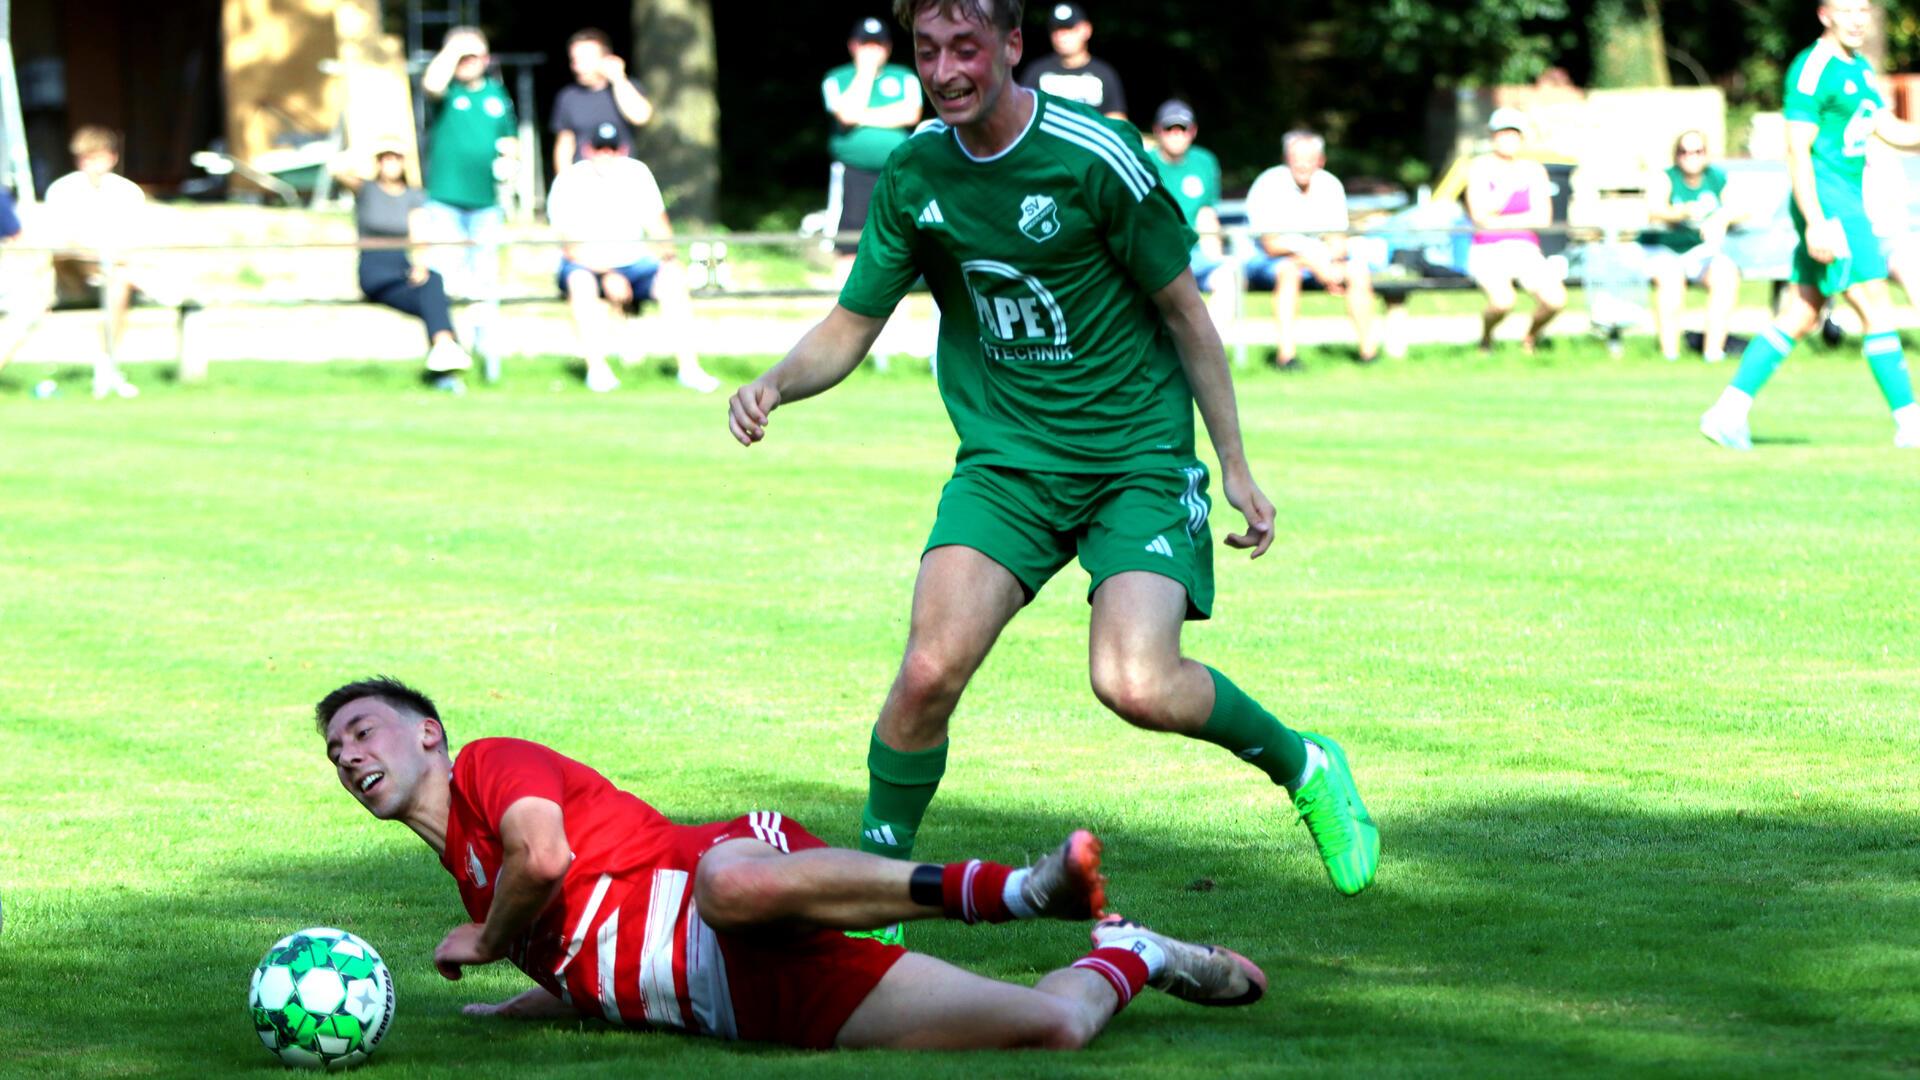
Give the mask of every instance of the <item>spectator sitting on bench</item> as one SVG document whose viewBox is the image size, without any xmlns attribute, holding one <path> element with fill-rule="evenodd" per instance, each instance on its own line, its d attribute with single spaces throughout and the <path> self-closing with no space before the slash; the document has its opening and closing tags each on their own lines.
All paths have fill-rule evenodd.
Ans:
<svg viewBox="0 0 1920 1080">
<path fill-rule="evenodd" d="M 1162 184 L 1180 207 L 1188 224 L 1200 237 L 1190 256 L 1190 269 L 1202 294 L 1207 294 L 1215 322 L 1224 332 L 1237 314 L 1240 267 L 1227 259 L 1217 211 L 1221 186 L 1221 169 L 1214 154 L 1195 144 L 1197 126 L 1192 108 L 1184 102 L 1173 98 L 1161 104 L 1156 111 L 1153 132 L 1152 160 Z"/>
<path fill-rule="evenodd" d="M 1282 137 L 1284 164 L 1266 169 L 1254 182 L 1244 202 L 1249 225 L 1258 235 L 1259 250 L 1244 266 L 1248 289 L 1273 291 L 1278 347 L 1273 363 L 1280 370 L 1298 370 L 1296 322 L 1303 285 L 1318 281 L 1330 295 L 1345 296 L 1346 308 L 1355 328 L 1360 363 L 1375 360 L 1377 347 L 1371 275 L 1364 261 L 1349 259 L 1346 234 L 1349 226 L 1344 185 L 1325 169 L 1325 139 L 1309 130 L 1294 130 Z"/>
<path fill-rule="evenodd" d="M 106 349 L 94 369 L 93 396 L 134 398 L 139 392 L 121 373 L 117 357 L 125 333 L 128 309 L 136 289 L 159 301 L 162 295 L 155 270 L 116 253 L 122 248 L 139 246 L 147 230 L 147 200 L 138 185 L 115 172 L 119 159 L 119 137 L 113 130 L 97 125 L 85 125 L 76 131 L 69 145 L 77 170 L 54 181 L 47 189 L 43 207 L 50 237 L 65 250 L 53 257 L 56 301 L 71 304 L 101 303 L 107 319 Z"/>
<path fill-rule="evenodd" d="M 397 246 L 362 250 L 359 257 L 358 278 L 361 291 L 367 300 L 421 318 L 429 338 L 425 378 L 434 388 L 458 394 L 466 388 L 458 373 L 471 368 L 471 358 L 456 341 L 443 275 L 411 260 L 405 250 Z M 406 156 L 397 143 L 382 143 L 374 153 L 374 176 L 369 180 L 337 167 L 335 177 L 355 195 L 356 223 L 360 240 L 418 241 L 427 225 L 424 190 L 408 184 Z"/>
<path fill-rule="evenodd" d="M 719 381 L 703 369 L 692 349 L 691 304 L 686 280 L 671 245 L 671 227 L 657 183 L 646 165 L 623 154 L 621 130 L 606 122 L 589 134 L 587 158 L 561 169 L 546 202 L 550 223 L 565 241 L 558 278 L 573 315 L 590 391 L 606 393 L 620 384 L 606 357 L 623 353 L 618 340 L 628 312 L 649 297 L 658 302 L 678 364 L 678 383 L 699 393 L 713 392 Z"/>
<path fill-rule="evenodd" d="M 1648 219 L 1656 225 L 1639 237 L 1648 254 L 1648 271 L 1655 293 L 1655 313 L 1659 345 L 1666 360 L 1678 360 L 1681 344 L 1681 317 L 1688 283 L 1705 286 L 1708 303 L 1702 343 L 1703 356 L 1709 363 L 1724 360 L 1731 316 L 1737 300 L 1741 276 L 1735 261 L 1722 250 L 1728 229 L 1740 216 L 1725 204 L 1726 172 L 1708 161 L 1708 145 L 1704 132 L 1689 129 L 1675 140 L 1672 166 L 1649 177 L 1647 184 Z"/>
<path fill-rule="evenodd" d="M 1469 167 L 1466 191 L 1466 210 L 1475 230 L 1468 256 L 1467 272 L 1487 297 L 1480 348 L 1491 350 L 1495 328 L 1514 307 L 1516 281 L 1537 303 L 1523 345 L 1530 353 L 1538 343 L 1545 327 L 1567 304 L 1562 265 L 1544 255 L 1535 229 L 1552 225 L 1552 185 L 1544 166 L 1538 161 L 1519 158 L 1530 122 L 1518 108 L 1497 108 L 1490 119 L 1491 153 L 1476 158 Z"/>
</svg>

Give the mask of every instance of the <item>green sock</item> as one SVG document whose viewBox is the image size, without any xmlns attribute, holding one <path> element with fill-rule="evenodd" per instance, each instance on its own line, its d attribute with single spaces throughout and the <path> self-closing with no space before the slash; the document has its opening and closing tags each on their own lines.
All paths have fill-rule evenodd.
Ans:
<svg viewBox="0 0 1920 1080">
<path fill-rule="evenodd" d="M 1307 752 L 1301 736 L 1285 726 L 1220 672 L 1208 666 L 1215 688 L 1215 701 L 1208 719 L 1196 736 L 1225 748 L 1265 771 L 1275 784 L 1285 786 L 1297 779 L 1307 767 Z"/>
<path fill-rule="evenodd" d="M 1744 352 L 1730 385 L 1750 396 L 1756 395 L 1792 350 L 1796 342 L 1777 327 L 1771 325 L 1751 340 Z"/>
<path fill-rule="evenodd" d="M 1863 350 L 1873 375 L 1890 409 L 1897 410 L 1916 402 L 1899 335 L 1895 332 L 1881 332 L 1865 336 Z"/>
<path fill-rule="evenodd" d="M 867 762 L 870 775 L 868 799 L 862 813 L 860 851 L 906 860 L 911 856 L 916 832 L 944 774 L 948 742 L 923 751 L 899 751 L 881 742 L 876 730 L 871 740 Z"/>
</svg>

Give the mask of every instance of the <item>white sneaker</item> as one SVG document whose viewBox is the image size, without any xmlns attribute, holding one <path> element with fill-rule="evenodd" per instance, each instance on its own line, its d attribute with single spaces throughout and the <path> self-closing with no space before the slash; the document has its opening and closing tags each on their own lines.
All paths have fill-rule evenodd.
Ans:
<svg viewBox="0 0 1920 1080">
<path fill-rule="evenodd" d="M 1726 448 L 1741 451 L 1750 451 L 1752 447 L 1749 425 L 1745 416 L 1737 416 L 1717 406 L 1706 411 L 1701 417 L 1699 430 L 1708 439 Z"/>
<path fill-rule="evenodd" d="M 425 361 L 426 370 L 438 374 L 469 370 L 472 366 L 472 357 L 454 341 L 449 339 L 443 339 L 433 343 Z"/>
<path fill-rule="evenodd" d="M 595 393 L 608 393 L 620 387 L 620 381 L 611 368 L 603 363 L 589 366 L 586 377 L 586 388 Z"/>
<path fill-rule="evenodd" d="M 1252 1004 L 1263 996 L 1269 983 L 1261 969 L 1245 957 L 1224 947 L 1189 943 L 1156 932 L 1119 915 L 1107 915 L 1096 924 L 1091 934 L 1094 947 L 1120 947 L 1130 939 L 1144 939 L 1160 947 L 1166 958 L 1160 974 L 1149 979 L 1148 985 L 1178 998 L 1203 1006 L 1228 1007 Z"/>
<path fill-rule="evenodd" d="M 1897 425 L 1893 441 L 1895 448 L 1912 449 L 1920 448 L 1920 422 Z"/>
<path fill-rule="evenodd" d="M 679 384 L 698 393 L 705 394 L 714 392 L 720 385 L 720 380 L 697 365 L 681 365 L 676 377 Z"/>
<path fill-rule="evenodd" d="M 139 396 L 139 389 L 123 377 L 117 375 L 109 380 L 96 380 L 93 387 L 93 397 L 97 400 L 113 397 L 121 399 L 131 399 Z"/>
</svg>

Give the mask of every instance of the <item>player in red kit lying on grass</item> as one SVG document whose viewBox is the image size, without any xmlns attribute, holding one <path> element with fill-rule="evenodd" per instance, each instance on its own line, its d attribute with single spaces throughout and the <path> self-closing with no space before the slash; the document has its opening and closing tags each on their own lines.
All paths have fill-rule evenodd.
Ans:
<svg viewBox="0 0 1920 1080">
<path fill-rule="evenodd" d="M 979 1048 L 1084 1046 L 1145 985 L 1203 1005 L 1248 1005 L 1262 996 L 1266 978 L 1250 961 L 1226 949 L 1180 942 L 1113 915 L 1105 917 L 1100 842 L 1083 829 L 1029 869 L 987 862 L 919 864 L 830 847 L 778 812 L 758 811 L 726 822 L 680 826 L 584 765 L 536 743 L 504 737 L 475 740 L 453 758 L 436 708 L 426 696 L 393 679 L 377 678 L 346 684 L 320 701 L 315 716 L 340 781 L 374 817 L 406 823 L 440 855 L 472 920 L 453 929 L 435 950 L 435 966 L 451 980 L 466 966 L 510 959 L 538 984 L 507 1002 L 467 1006 L 475 1015 L 602 1017 L 614 1023 L 676 1028 L 707 1035 L 807 1047 Z M 971 923 L 1033 918 L 1095 919 L 1092 952 L 1027 987 L 980 977 L 923 954 L 842 932 L 942 916 Z"/>
</svg>

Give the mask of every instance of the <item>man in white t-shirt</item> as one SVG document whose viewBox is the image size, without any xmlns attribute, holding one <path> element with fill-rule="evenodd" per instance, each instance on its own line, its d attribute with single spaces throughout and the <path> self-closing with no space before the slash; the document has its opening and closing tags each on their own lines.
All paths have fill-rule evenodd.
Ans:
<svg viewBox="0 0 1920 1080">
<path fill-rule="evenodd" d="M 1346 232 L 1349 227 L 1344 184 L 1326 170 L 1324 138 L 1307 130 L 1287 132 L 1283 140 L 1284 164 L 1264 170 L 1249 190 L 1245 203 L 1249 226 L 1257 233 L 1259 250 L 1245 265 L 1248 290 L 1272 290 L 1278 342 L 1274 365 L 1283 370 L 1298 370 L 1296 323 L 1303 284 L 1318 281 L 1331 295 L 1343 295 L 1356 332 L 1360 362 L 1372 362 L 1377 350 L 1370 271 L 1364 261 L 1349 259 Z"/>
<path fill-rule="evenodd" d="M 620 130 L 608 122 L 589 134 L 586 157 L 562 169 L 546 201 L 549 221 L 565 240 L 558 277 L 561 292 L 568 298 L 587 371 L 586 384 L 593 392 L 607 392 L 620 385 L 606 357 L 621 354 L 617 343 L 629 312 L 645 299 L 656 300 L 677 360 L 679 384 L 705 394 L 717 388 L 718 380 L 703 370 L 692 348 L 691 304 L 686 280 L 670 243 L 672 232 L 661 193 L 649 168 L 624 154 Z"/>
<path fill-rule="evenodd" d="M 116 172 L 120 140 L 114 131 L 94 124 L 78 128 L 69 144 L 77 170 L 54 181 L 47 189 L 43 209 L 44 233 L 64 251 L 53 258 L 56 298 L 69 301 L 100 303 L 108 320 L 108 349 L 95 366 L 93 389 L 95 398 L 137 396 L 138 390 L 122 375 L 117 362 L 118 344 L 123 340 L 131 298 L 135 289 L 157 298 L 163 294 L 154 269 L 117 254 L 124 248 L 138 247 L 146 239 L 148 203 L 141 188 Z M 111 275 L 102 261 L 111 262 Z"/>
</svg>

